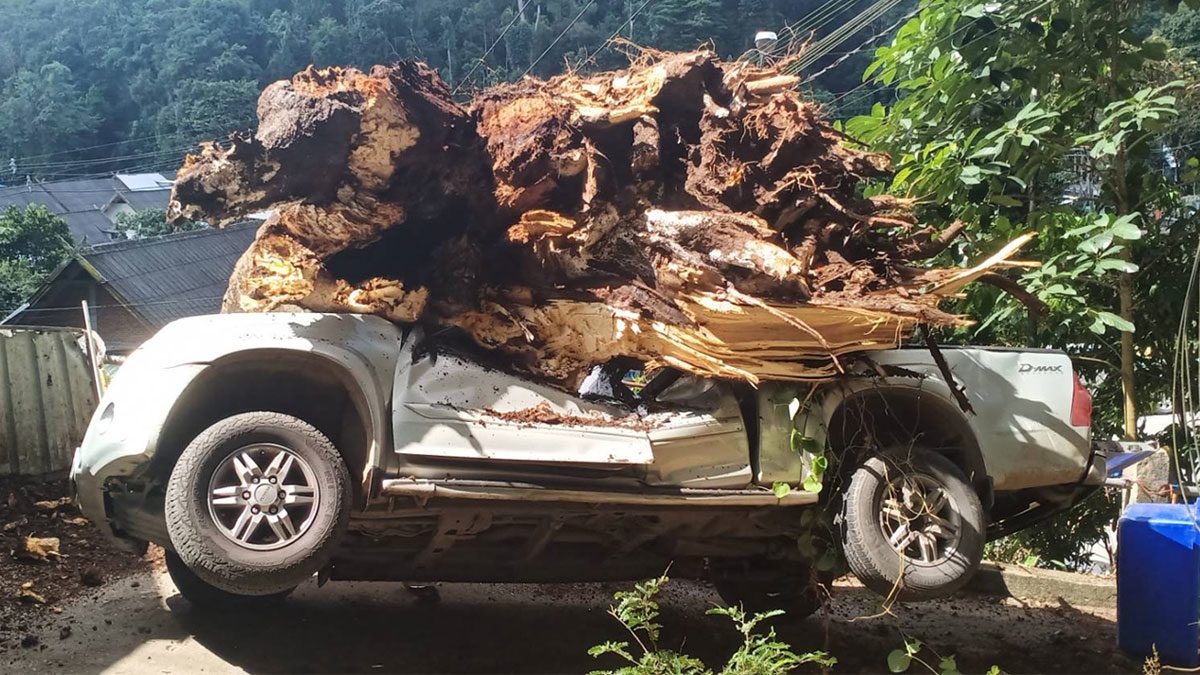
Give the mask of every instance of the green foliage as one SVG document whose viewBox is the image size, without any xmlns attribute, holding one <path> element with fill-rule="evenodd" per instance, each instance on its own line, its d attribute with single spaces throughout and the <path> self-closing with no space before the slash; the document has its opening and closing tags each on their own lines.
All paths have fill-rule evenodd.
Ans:
<svg viewBox="0 0 1200 675">
<path fill-rule="evenodd" d="M 137 239 L 168 234 L 181 231 L 192 231 L 206 228 L 205 224 L 200 222 L 188 221 L 173 226 L 167 223 L 165 209 L 144 209 L 139 211 L 125 212 L 117 215 L 115 219 L 116 227 L 115 239 Z"/>
<path fill-rule="evenodd" d="M 1137 402 L 1142 411 L 1170 395 L 1171 356 L 1185 287 L 1178 279 L 1189 267 L 1200 223 L 1183 198 L 1190 189 L 1186 172 L 1172 172 L 1158 148 L 1170 143 L 1172 162 L 1186 168 L 1200 147 L 1178 143 L 1200 138 L 1200 117 L 1181 103 L 1196 95 L 1180 81 L 1194 78 L 1195 70 L 1141 24 L 1148 5 L 1130 0 L 1097 3 L 1090 0 L 1024 0 L 989 4 L 974 0 L 924 0 L 920 15 L 901 28 L 892 44 L 879 50 L 864 77 L 897 91 L 897 102 L 846 122 L 847 131 L 873 148 L 891 152 L 897 169 L 894 180 L 871 189 L 918 198 L 921 221 L 942 229 L 958 219 L 967 223 L 969 242 L 950 247 L 943 262 L 961 264 L 1026 232 L 1039 233 L 1021 256 L 1043 264 L 1015 275 L 1017 282 L 1045 305 L 1044 317 L 1035 322 L 1015 297 L 975 283 L 957 308 L 979 322 L 949 337 L 953 341 L 1061 348 L 1076 356 L 1075 367 L 1095 393 L 1095 434 L 1104 436 L 1121 431 L 1120 335 L 1132 333 Z M 1072 560 L 1083 545 L 1096 541 L 1112 514 L 1100 500 L 1072 513 L 1072 529 L 1044 525 L 1015 536 L 1005 543 L 1021 556 L 1033 554 L 1042 560 Z M 1122 313 L 1116 287 L 1127 279 L 1132 289 L 1132 309 Z"/>
<path fill-rule="evenodd" d="M 922 669 L 934 675 L 960 675 L 954 655 L 941 656 L 918 640 L 904 637 L 904 648 L 894 650 L 889 653 L 886 660 L 889 671 L 893 673 L 907 673 L 915 663 Z M 996 666 L 991 666 L 986 675 L 1000 675 L 1000 669 Z M 922 652 L 928 652 L 933 658 L 928 655 L 922 656 Z"/>
<path fill-rule="evenodd" d="M 12 155 L 35 155 L 51 152 L 91 138 L 98 125 L 98 120 L 89 103 L 77 85 L 71 69 L 55 60 L 34 69 L 22 68 L 5 82 L 0 99 L 0 147 L 7 147 Z"/>
<path fill-rule="evenodd" d="M 220 80 L 216 81 L 189 79 L 181 82 L 174 88 L 166 105 L 159 109 L 150 122 L 155 132 L 160 148 L 165 152 L 177 147 L 189 139 L 200 138 L 221 129 L 247 129 L 253 127 L 255 120 L 255 106 L 260 87 L 256 80 Z"/>
<path fill-rule="evenodd" d="M 1166 280 L 1190 258 L 1190 245 L 1200 231 L 1195 214 L 1183 206 L 1183 186 L 1167 180 L 1153 147 L 1176 123 L 1180 82 L 1164 79 L 1180 69 L 1156 69 L 1166 51 L 1162 42 L 1144 38 L 1133 29 L 1143 6 L 1129 1 L 1096 4 L 1086 0 L 1021 0 L 1010 3 L 979 3 L 972 0 L 925 0 L 921 14 L 901 28 L 893 44 L 880 49 L 866 76 L 899 92 L 897 103 L 846 122 L 848 132 L 875 148 L 892 152 L 898 170 L 893 181 L 876 189 L 920 198 L 922 221 L 943 227 L 958 219 L 969 223 L 970 252 L 990 251 L 1025 231 L 1040 233 L 1024 255 L 1044 265 L 1021 273 L 1018 282 L 1046 305 L 1047 315 L 1035 325 L 1015 298 L 976 284 L 958 309 L 979 319 L 979 325 L 954 335 L 954 340 L 1067 348 L 1084 359 L 1076 364 L 1097 391 L 1098 431 L 1108 434 L 1119 427 L 1118 332 L 1134 328 L 1118 311 L 1116 280 L 1123 274 L 1134 275 L 1134 317 L 1147 319 L 1137 326 L 1139 397 L 1145 406 L 1166 396 L 1170 378 L 1164 375 L 1176 324 L 1163 309 L 1180 306 L 1182 287 Z M 953 263 L 966 263 L 968 250 L 963 244 L 943 254 Z M 1064 201 L 1064 190 L 1079 197 Z"/>
<path fill-rule="evenodd" d="M 1184 7 L 1177 11 L 1164 17 L 1158 27 L 1158 32 L 1164 39 L 1178 48 L 1182 56 L 1189 59 L 1195 59 L 1200 58 L 1200 10 Z"/>
<path fill-rule="evenodd" d="M 10 206 L 0 213 L 0 315 L 16 308 L 39 286 L 43 279 L 67 259 L 72 253 L 71 237 L 65 222 L 40 205 L 32 205 L 22 209 Z"/>
<path fill-rule="evenodd" d="M 309 66 L 350 65 L 363 68 L 404 58 L 423 59 L 463 96 L 477 87 L 518 78 L 550 46 L 532 72 L 542 77 L 557 74 L 568 65 L 584 70 L 620 67 L 628 61 L 620 48 L 599 49 L 612 34 L 652 48 L 693 48 L 708 42 L 724 57 L 736 57 L 752 46 L 754 32 L 798 21 L 825 5 L 825 0 L 657 0 L 643 7 L 643 0 L 597 0 L 566 30 L 589 0 L 347 0 L 329 3 L 312 0 L 80 0 L 66 4 L 37 0 L 6 0 L 0 29 L 0 176 L 8 182 L 125 170 L 174 169 L 190 144 L 251 126 L 260 89 Z M 856 84 L 853 60 L 821 80 L 840 92 Z M 846 20 L 873 0 L 848 0 L 836 15 Z M 817 39 L 840 27 L 838 20 L 817 27 Z M 11 157 L 18 170 L 8 171 Z M 631 24 L 625 21 L 641 7 Z"/>
<path fill-rule="evenodd" d="M 632 591 L 617 592 L 614 597 L 617 602 L 608 612 L 623 625 L 633 638 L 636 648 L 628 641 L 610 641 L 592 647 L 588 652 L 592 657 L 615 656 L 628 664 L 614 670 L 594 671 L 611 675 L 701 675 L 713 673 L 702 661 L 683 653 L 659 647 L 662 625 L 658 623 L 659 606 L 655 598 L 669 579 L 663 576 L 636 584 Z M 773 627 L 761 632 L 759 625 L 784 613 L 778 610 L 749 616 L 739 607 L 710 609 L 707 613 L 728 617 L 742 637 L 742 643 L 718 672 L 722 675 L 770 675 L 790 673 L 805 664 L 812 663 L 828 668 L 837 661 L 824 652 L 795 653 L 789 644 L 778 639 Z"/>
<path fill-rule="evenodd" d="M 804 457 L 806 469 L 802 479 L 803 489 L 808 492 L 820 492 L 823 487 L 824 474 L 828 466 L 828 459 L 824 454 L 823 449 L 817 439 L 806 436 L 799 428 L 793 428 L 789 437 L 790 447 L 792 451 L 799 453 Z"/>
<path fill-rule="evenodd" d="M 1120 513 L 1120 497 L 1117 491 L 1100 490 L 1077 506 L 1037 526 L 989 543 L 985 556 L 989 559 L 1040 567 L 1076 570 L 1087 569 L 1090 564 L 1091 546 L 1107 539 L 1108 533 L 1105 528 L 1114 524 Z"/>
</svg>

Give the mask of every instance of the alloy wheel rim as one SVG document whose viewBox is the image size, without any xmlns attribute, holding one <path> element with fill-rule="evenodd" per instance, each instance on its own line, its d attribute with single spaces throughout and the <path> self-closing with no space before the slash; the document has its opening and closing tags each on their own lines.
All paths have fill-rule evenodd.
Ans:
<svg viewBox="0 0 1200 675">
<path fill-rule="evenodd" d="M 310 529 L 320 505 L 320 492 L 315 474 L 308 462 L 292 450 L 281 445 L 269 443 L 255 443 L 236 449 L 223 459 L 211 476 L 207 492 L 207 500 L 210 516 L 223 536 L 240 547 L 255 550 L 275 550 L 293 543 Z"/>
<path fill-rule="evenodd" d="M 885 485 L 880 506 L 880 527 L 885 538 L 893 549 L 910 563 L 925 566 L 933 566 L 948 560 L 956 551 L 961 538 L 962 522 L 954 498 L 940 481 L 926 474 L 911 473 L 900 476 Z"/>
</svg>

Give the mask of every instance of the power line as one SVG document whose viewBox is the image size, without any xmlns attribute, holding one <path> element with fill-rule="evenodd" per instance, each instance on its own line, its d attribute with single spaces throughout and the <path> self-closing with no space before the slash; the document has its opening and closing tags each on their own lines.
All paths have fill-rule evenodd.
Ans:
<svg viewBox="0 0 1200 675">
<path fill-rule="evenodd" d="M 38 159 L 94 149 L 104 148 L 142 140 L 154 139 L 158 135 L 148 135 L 146 136 L 129 138 L 113 142 L 58 151 L 36 155 L 32 155 L 19 158 L 21 161 L 34 159 Z"/>
<path fill-rule="evenodd" d="M 822 75 L 837 67 L 854 55 L 862 51 L 874 43 L 881 38 L 895 30 L 904 23 L 920 12 L 920 6 L 902 17 L 887 28 L 877 33 L 870 37 L 857 48 L 847 52 L 836 60 L 824 68 L 808 76 L 809 81 L 819 78 Z"/>
<path fill-rule="evenodd" d="M 832 105 L 836 104 L 862 88 L 872 84 L 872 80 L 868 79 L 855 87 L 835 97 L 829 101 L 828 105 Z M 974 43 L 999 31 L 1001 27 L 997 26 L 982 34 L 977 36 L 957 49 L 961 49 Z M 1020 18 L 1025 19 L 1041 9 L 1049 5 L 1052 0 L 1045 0 L 1045 1 L 1029 10 Z M 951 40 L 956 36 L 972 27 L 968 24 L 954 31 L 942 39 L 945 40 Z M 866 92 L 867 96 L 873 92 Z"/>
<path fill-rule="evenodd" d="M 814 64 L 820 59 L 855 35 L 898 5 L 900 0 L 881 1 L 869 7 L 854 19 L 833 32 L 818 44 L 816 48 L 803 55 L 803 65 L 799 68 L 806 68 Z"/>
<path fill-rule="evenodd" d="M 176 305 L 188 303 L 203 302 L 223 299 L 223 296 L 206 296 L 206 297 L 153 301 L 121 303 L 97 305 L 89 305 L 89 309 L 97 309 L 141 307 L 160 305 Z M 80 311 L 80 305 L 73 306 L 45 307 L 29 307 L 13 312 L 23 314 L 37 312 Z"/>
<path fill-rule="evenodd" d="M 853 2 L 847 2 L 843 0 L 827 0 L 825 3 L 794 23 L 783 27 L 779 32 L 783 34 L 788 34 L 793 37 L 787 41 L 777 40 L 773 46 L 765 50 L 753 49 L 749 52 L 757 51 L 765 57 L 773 57 L 790 50 L 796 37 L 804 33 L 812 33 L 817 28 L 824 25 L 832 17 L 853 6 Z"/>
<path fill-rule="evenodd" d="M 617 37 L 634 19 L 644 9 L 654 1 L 652 0 L 645 0 L 636 10 L 632 12 L 628 18 L 598 47 L 587 56 L 580 65 L 588 64 Z"/>
<path fill-rule="evenodd" d="M 830 34 L 818 40 L 818 44 L 824 44 L 826 39 L 834 34 L 839 30 L 848 25 L 852 24 L 865 14 L 871 11 L 871 8 L 880 4 L 876 1 L 875 5 L 870 6 L 865 10 L 837 28 L 831 31 Z M 817 31 L 831 23 L 839 14 L 836 13 L 829 16 L 818 24 L 809 29 L 815 37 Z M 850 9 L 854 3 L 846 3 L 843 9 Z M 855 31 L 866 25 L 863 22 Z"/>
<path fill-rule="evenodd" d="M 16 164 L 18 173 L 32 169 L 44 169 L 74 167 L 81 167 L 139 159 L 143 159 L 176 154 L 199 147 L 197 143 L 183 146 L 105 158 L 45 163 L 41 164 Z"/>
<path fill-rule="evenodd" d="M 74 183 L 82 180 L 110 178 L 119 173 L 144 173 L 161 171 L 177 164 L 180 160 L 173 158 L 124 168 L 117 171 L 111 171 L 81 174 L 46 174 L 50 176 L 59 176 L 53 180 L 42 180 L 5 186 L 0 188 L 0 190 L 14 190 L 39 188 L 67 183 Z M 56 193 L 68 194 L 91 193 L 112 193 L 114 190 L 89 188 L 81 188 L 79 189 L 63 189 L 55 190 Z"/>
<path fill-rule="evenodd" d="M 517 11 L 514 15 L 513 19 L 504 28 L 497 38 L 478 60 L 466 75 L 460 81 L 455 87 L 451 93 L 452 96 L 457 93 L 462 86 L 467 83 L 472 75 L 485 60 L 500 42 L 511 28 L 522 15 L 521 11 Z"/>
<path fill-rule="evenodd" d="M 230 127 L 235 120 L 229 120 L 218 123 L 209 130 L 201 130 L 193 132 L 182 130 L 167 134 L 152 134 L 124 139 L 123 140 L 83 147 L 67 149 L 46 153 L 13 158 L 19 163 L 23 163 L 34 160 L 97 149 L 104 148 L 151 139 L 181 137 L 191 134 L 202 136 L 210 136 Z"/>
<path fill-rule="evenodd" d="M 896 6 L 901 0 L 878 0 L 860 14 L 844 24 L 817 43 L 812 49 L 803 53 L 798 61 L 790 66 L 789 71 L 796 73 L 814 64 L 836 47 Z"/>
<path fill-rule="evenodd" d="M 594 4 L 595 0 L 589 0 L 576 16 L 572 20 L 558 35 L 550 44 L 529 66 L 521 75 L 522 78 L 529 74 L 541 59 L 545 57 L 550 51 L 575 24 L 590 7 Z"/>
</svg>

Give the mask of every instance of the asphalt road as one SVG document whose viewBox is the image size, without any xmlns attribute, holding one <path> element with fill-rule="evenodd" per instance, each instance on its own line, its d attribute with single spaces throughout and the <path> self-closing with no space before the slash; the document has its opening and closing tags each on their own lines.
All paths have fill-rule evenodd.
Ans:
<svg viewBox="0 0 1200 675">
<path fill-rule="evenodd" d="M 206 614 L 193 611 L 162 572 L 146 572 L 122 579 L 66 607 L 62 614 L 49 615 L 33 647 L 9 647 L 0 657 L 3 672 L 169 673 L 220 672 L 285 673 L 331 672 L 404 673 L 578 673 L 618 663 L 589 658 L 587 648 L 602 641 L 625 639 L 622 630 L 606 612 L 612 593 L 626 584 L 505 585 L 446 584 L 439 587 L 440 601 L 424 603 L 398 584 L 334 582 L 322 588 L 306 584 L 281 608 L 257 612 Z M 974 596 L 908 606 L 880 616 L 878 600 L 859 587 L 838 588 L 830 616 L 780 626 L 780 636 L 803 649 L 826 648 L 840 660 L 833 672 L 886 672 L 886 654 L 903 643 L 903 635 L 922 640 L 942 654 L 956 654 L 962 672 L 981 672 L 994 663 L 1008 672 L 1140 672 L 1140 666 L 1117 655 L 1112 610 L 1083 610 L 1062 604 L 1031 606 L 1009 599 Z M 663 598 L 664 645 L 680 648 L 717 667 L 734 648 L 738 640 L 723 618 L 704 615 L 717 598 L 705 585 L 673 580 Z"/>
</svg>

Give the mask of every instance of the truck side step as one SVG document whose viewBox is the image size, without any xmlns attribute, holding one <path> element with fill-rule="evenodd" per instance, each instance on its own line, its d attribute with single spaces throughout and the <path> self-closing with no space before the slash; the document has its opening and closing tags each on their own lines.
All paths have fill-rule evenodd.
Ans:
<svg viewBox="0 0 1200 675">
<path fill-rule="evenodd" d="M 542 487 L 534 484 L 491 481 L 448 480 L 436 481 L 406 478 L 383 480 L 380 495 L 388 497 L 410 497 L 420 502 L 432 499 L 538 502 L 553 502 L 642 506 L 752 506 L 764 507 L 809 505 L 819 501 L 816 493 L 795 490 L 781 497 L 766 489 L 710 489 L 684 488 L 667 491 L 627 492 L 593 491 Z"/>
</svg>

